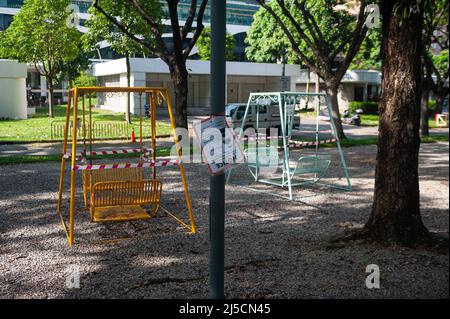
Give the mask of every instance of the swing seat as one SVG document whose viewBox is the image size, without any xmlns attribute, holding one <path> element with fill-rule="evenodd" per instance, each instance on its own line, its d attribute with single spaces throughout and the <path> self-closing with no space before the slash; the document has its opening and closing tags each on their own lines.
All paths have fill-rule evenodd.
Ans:
<svg viewBox="0 0 450 319">
<path fill-rule="evenodd" d="M 122 168 L 120 169 L 84 171 L 83 178 L 83 185 L 85 205 L 86 210 L 90 210 L 91 222 L 124 221 L 130 221 L 150 218 L 151 216 L 142 205 L 150 205 L 153 216 L 158 211 L 162 188 L 162 183 L 158 180 L 144 180 L 142 169 L 136 168 Z M 88 205 L 88 198 L 90 198 L 90 205 Z"/>
<path fill-rule="evenodd" d="M 290 173 L 292 174 L 291 178 L 297 175 L 302 174 L 309 174 L 307 173 L 316 174 L 321 174 L 325 173 L 328 169 L 331 163 L 331 155 L 320 155 L 318 156 L 301 156 L 297 162 L 295 169 Z"/>
<path fill-rule="evenodd" d="M 91 192 L 90 208 L 91 218 L 91 222 L 126 221 L 130 221 L 150 218 L 151 216 L 142 205 L 147 205 L 151 206 L 151 210 L 154 214 L 159 210 L 162 188 L 162 182 L 158 180 L 129 180 L 127 181 L 117 181 L 99 182 L 94 185 Z"/>
<path fill-rule="evenodd" d="M 84 196 L 85 210 L 89 210 L 89 205 L 88 200 L 90 197 L 91 190 L 96 183 L 103 182 L 127 181 L 142 180 L 143 178 L 143 174 L 142 169 L 134 168 L 124 168 L 120 169 L 108 170 L 103 170 L 83 171 L 83 192 Z"/>
</svg>

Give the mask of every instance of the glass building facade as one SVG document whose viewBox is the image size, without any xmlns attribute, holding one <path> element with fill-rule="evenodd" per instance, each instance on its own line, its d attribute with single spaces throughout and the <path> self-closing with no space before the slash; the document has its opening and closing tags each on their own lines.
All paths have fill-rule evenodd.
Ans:
<svg viewBox="0 0 450 319">
<path fill-rule="evenodd" d="M 258 10 L 259 6 L 255 1 L 249 0 L 235 0 L 231 1 L 227 1 L 226 8 L 226 14 L 227 24 L 235 25 L 239 25 L 250 26 L 253 20 L 254 13 Z M 181 20 L 185 20 L 188 17 L 191 1 L 187 0 L 181 0 L 179 3 L 179 9 L 178 13 Z M 209 1 L 205 10 L 203 21 L 210 24 L 211 18 L 210 1 Z"/>
<path fill-rule="evenodd" d="M 227 8 L 226 11 L 227 26 L 240 26 L 241 31 L 237 33 L 232 33 L 235 38 L 235 49 L 234 55 L 236 60 L 245 60 L 245 41 L 246 31 L 252 22 L 254 13 L 259 9 L 259 5 L 253 0 L 231 0 L 226 3 Z M 11 23 L 13 18 L 13 14 L 9 12 L 8 13 L 2 12 L 1 8 L 18 9 L 22 6 L 25 0 L 0 0 L 0 31 L 6 29 Z M 180 0 L 178 14 L 181 21 L 185 20 L 188 16 L 191 2 L 190 0 Z M 87 13 L 92 3 L 92 0 L 72 0 L 71 3 L 77 5 L 81 13 Z M 209 24 L 211 20 L 210 0 L 207 5 L 204 15 L 203 22 Z M 107 59 L 120 57 L 121 56 L 103 49 L 102 55 L 105 54 L 103 58 Z M 80 20 L 80 25 L 84 25 L 85 20 Z M 161 1 L 164 5 L 167 1 Z M 201 1 L 197 1 L 199 6 Z"/>
</svg>

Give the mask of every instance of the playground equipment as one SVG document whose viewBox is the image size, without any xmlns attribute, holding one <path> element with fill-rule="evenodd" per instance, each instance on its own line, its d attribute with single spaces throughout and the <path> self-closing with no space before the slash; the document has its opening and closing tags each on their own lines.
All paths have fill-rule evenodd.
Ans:
<svg viewBox="0 0 450 319">
<path fill-rule="evenodd" d="M 243 117 L 239 138 L 245 145 L 246 165 L 252 176 L 251 181 L 246 180 L 237 182 L 232 181 L 233 169 L 228 172 L 227 181 L 242 185 L 257 182 L 277 186 L 288 189 L 288 199 L 293 200 L 292 187 L 307 184 L 317 184 L 351 191 L 351 183 L 347 167 L 332 116 L 329 99 L 327 95 L 320 93 L 286 92 L 264 93 L 250 93 L 246 109 Z M 341 167 L 347 185 L 327 185 L 319 183 L 325 174 L 334 169 L 332 156 L 326 151 L 319 152 L 319 145 L 336 143 Z M 302 104 L 302 99 L 316 99 L 315 122 L 315 127 L 311 137 L 302 138 L 300 111 L 295 106 Z M 259 114 L 265 113 L 268 107 L 278 107 L 281 121 L 278 134 L 269 136 L 265 134 L 266 130 L 261 128 L 260 119 L 264 118 Z M 304 150 L 314 146 L 313 154 L 302 154 L 292 162 L 291 150 L 300 149 Z M 275 177 L 264 177 L 264 170 L 272 167 L 272 172 Z M 256 114 L 256 121 L 250 124 L 247 120 L 251 112 Z M 320 119 L 326 120 L 329 125 L 329 131 L 324 130 L 324 125 L 320 123 Z M 323 133 L 330 133 L 332 136 L 322 137 Z M 276 140 L 276 146 L 267 144 Z M 327 119 L 322 118 L 326 115 Z"/>
<path fill-rule="evenodd" d="M 449 114 L 447 113 L 445 114 L 436 114 L 435 117 L 436 126 L 442 128 L 448 128 L 449 126 Z"/>
<path fill-rule="evenodd" d="M 75 196 L 75 178 L 78 171 L 82 171 L 84 205 L 85 209 L 90 211 L 90 222 L 116 222 L 146 219 L 154 217 L 160 209 L 192 233 L 196 233 L 196 226 L 192 209 L 184 167 L 181 161 L 181 152 L 175 130 L 175 125 L 169 95 L 166 88 L 136 87 L 127 88 L 119 87 L 77 87 L 70 90 L 67 108 L 65 125 L 57 210 L 67 237 L 69 246 L 73 245 L 74 240 Z M 120 94 L 125 93 L 137 93 L 139 97 L 139 149 L 93 152 L 92 93 Z M 179 166 L 190 224 L 185 223 L 181 218 L 161 205 L 161 199 L 163 184 L 156 176 L 156 167 Z M 156 160 L 156 106 L 163 106 L 164 102 L 167 106 L 172 128 L 172 132 L 177 151 L 178 160 Z M 93 156 L 137 153 L 141 154 L 139 163 L 103 164 L 93 164 Z M 143 94 L 149 102 L 151 110 L 150 124 L 151 130 L 151 148 L 143 148 L 143 125 L 142 102 Z M 66 162 L 69 158 L 71 162 L 70 171 L 70 193 L 69 226 L 65 222 L 62 211 L 63 188 L 66 171 Z M 82 134 L 83 152 L 76 154 L 77 148 L 78 134 Z M 151 179 L 144 177 L 144 168 L 151 168 Z M 71 142 L 71 153 L 67 153 L 69 134 L 69 129 L 73 131 L 70 136 Z M 78 117 L 79 102 L 81 98 L 81 118 Z M 86 97 L 88 101 L 88 107 L 86 111 Z"/>
</svg>

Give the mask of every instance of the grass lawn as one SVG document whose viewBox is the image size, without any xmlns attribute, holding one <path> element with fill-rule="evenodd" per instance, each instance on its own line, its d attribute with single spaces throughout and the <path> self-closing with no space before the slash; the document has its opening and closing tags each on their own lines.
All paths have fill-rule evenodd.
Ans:
<svg viewBox="0 0 450 319">
<path fill-rule="evenodd" d="M 379 116 L 377 115 L 361 115 L 361 125 L 364 126 L 378 126 L 379 118 Z M 430 118 L 429 121 L 429 128 L 437 128 L 436 124 L 434 120 L 435 119 Z"/>
<path fill-rule="evenodd" d="M 316 115 L 316 113 L 314 109 L 310 107 L 310 108 L 307 109 L 303 108 L 299 110 L 296 110 L 296 111 L 297 116 L 300 112 L 300 116 L 303 117 L 315 117 Z"/>
<path fill-rule="evenodd" d="M 51 131 L 51 126 L 52 122 L 58 122 L 58 124 L 65 124 L 66 105 L 59 105 L 54 107 L 54 118 L 48 118 L 48 108 L 36 108 L 36 114 L 26 120 L 0 120 L 0 142 L 44 142 L 52 140 Z M 124 122 L 124 114 L 92 108 L 92 118 L 93 122 L 104 121 Z M 162 122 L 157 122 L 157 135 L 164 135 L 170 133 L 170 125 Z M 132 114 L 132 123 L 129 132 L 133 127 L 137 138 L 139 132 L 138 117 Z M 144 132 L 150 132 L 150 126 L 149 121 L 145 121 Z M 78 110 L 81 118 L 81 106 Z M 62 138 L 53 138 L 53 140 L 62 140 Z"/>
</svg>

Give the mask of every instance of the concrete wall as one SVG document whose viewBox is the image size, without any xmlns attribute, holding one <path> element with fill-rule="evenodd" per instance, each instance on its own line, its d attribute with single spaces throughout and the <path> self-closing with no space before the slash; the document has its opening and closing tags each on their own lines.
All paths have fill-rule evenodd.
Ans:
<svg viewBox="0 0 450 319">
<path fill-rule="evenodd" d="M 0 60 L 0 118 L 21 119 L 27 119 L 27 107 L 26 88 L 27 66 L 16 61 L 6 60 Z"/>
<path fill-rule="evenodd" d="M 283 65 L 277 64 L 238 62 L 227 62 L 226 66 L 227 78 L 227 103 L 246 103 L 250 92 L 280 91 L 280 82 Z M 131 86 L 167 87 L 173 105 L 174 101 L 174 89 L 167 65 L 159 59 L 153 59 L 131 58 Z M 188 107 L 210 107 L 210 65 L 209 61 L 188 60 L 186 65 L 189 72 Z M 125 58 L 94 65 L 93 75 L 99 77 L 99 86 L 126 86 L 126 69 Z M 117 111 L 124 112 L 127 98 L 116 99 L 112 97 L 103 100 L 99 99 L 99 103 L 105 108 Z M 285 73 L 288 78 L 300 74 L 300 67 L 296 65 L 286 65 Z M 138 96 L 132 96 L 131 111 L 136 114 L 138 113 Z M 295 91 L 295 81 L 291 81 L 290 91 Z"/>
<path fill-rule="evenodd" d="M 361 87 L 363 94 L 362 99 L 365 101 L 373 100 L 375 90 L 380 92 L 381 88 L 381 74 L 379 71 L 365 70 L 357 70 L 355 71 L 347 71 L 339 88 L 338 97 L 339 108 L 341 112 L 349 108 L 349 103 L 355 100 L 355 87 Z M 306 91 L 307 73 L 305 70 L 301 70 L 300 76 L 294 77 L 295 87 L 295 91 Z M 310 92 L 315 92 L 315 83 L 317 78 L 315 74 L 311 72 L 310 81 Z M 325 85 L 321 79 L 319 90 L 321 92 L 325 92 Z M 370 85 L 372 88 L 372 95 L 369 96 L 368 89 Z"/>
</svg>

